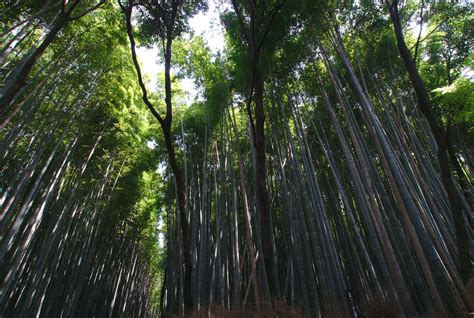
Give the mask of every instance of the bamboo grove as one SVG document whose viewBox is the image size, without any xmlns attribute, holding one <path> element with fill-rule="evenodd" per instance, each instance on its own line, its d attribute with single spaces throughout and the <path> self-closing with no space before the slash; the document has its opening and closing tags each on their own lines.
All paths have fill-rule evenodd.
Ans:
<svg viewBox="0 0 474 318">
<path fill-rule="evenodd" d="M 0 317 L 152 317 L 176 315 L 214 316 L 375 317 L 464 317 L 474 311 L 472 182 L 474 129 L 474 94 L 472 78 L 473 7 L 469 4 L 387 0 L 383 1 L 231 0 L 213 4 L 200 0 L 126 0 L 8 1 L 0 3 L 0 198 Z M 212 52 L 205 37 L 193 34 L 188 21 L 212 5 L 218 7 L 226 44 L 223 52 Z M 145 74 L 150 65 L 140 62 L 139 47 L 158 47 L 157 63 L 164 65 L 155 82 Z M 192 78 L 198 93 L 194 100 L 188 99 L 180 80 Z"/>
</svg>

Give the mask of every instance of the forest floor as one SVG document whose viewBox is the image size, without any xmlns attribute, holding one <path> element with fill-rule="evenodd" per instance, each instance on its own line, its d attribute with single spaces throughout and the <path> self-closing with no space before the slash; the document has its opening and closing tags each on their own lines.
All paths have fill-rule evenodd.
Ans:
<svg viewBox="0 0 474 318">
<path fill-rule="evenodd" d="M 245 318 L 250 317 L 257 317 L 261 318 L 278 317 L 298 318 L 303 316 L 299 312 L 293 309 L 285 302 L 273 302 L 273 304 L 262 304 L 258 306 L 254 304 L 245 306 L 245 309 L 225 309 L 218 305 L 215 305 L 195 311 L 184 314 L 184 317 L 189 318 L 219 317 Z M 183 317 L 177 315 L 166 316 L 167 317 L 174 318 Z"/>
</svg>

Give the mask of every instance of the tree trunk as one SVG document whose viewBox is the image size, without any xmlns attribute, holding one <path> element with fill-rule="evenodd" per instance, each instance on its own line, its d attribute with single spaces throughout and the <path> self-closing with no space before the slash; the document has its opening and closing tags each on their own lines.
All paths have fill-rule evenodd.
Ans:
<svg viewBox="0 0 474 318">
<path fill-rule="evenodd" d="M 452 215 L 456 231 L 457 247 L 460 266 L 459 271 L 463 281 L 467 283 L 472 274 L 471 257 L 471 247 L 472 243 L 467 228 L 465 220 L 463 209 L 464 204 L 457 190 L 457 187 L 452 177 L 447 150 L 450 144 L 449 136 L 443 128 L 439 124 L 434 114 L 432 105 L 422 79 L 418 71 L 410 52 L 405 43 L 398 10 L 398 1 L 388 6 L 400 54 L 405 66 L 416 94 L 419 108 L 427 120 L 438 147 L 437 154 L 442 180 L 450 202 Z"/>
<path fill-rule="evenodd" d="M 262 246 L 265 268 L 270 289 L 271 296 L 278 296 L 276 290 L 275 282 L 274 259 L 273 242 L 272 231 L 271 212 L 268 194 L 266 176 L 265 138 L 264 127 L 265 118 L 263 98 L 264 84 L 260 69 L 259 60 L 258 56 L 254 56 L 253 68 L 255 85 L 254 90 L 255 108 L 255 139 L 254 141 L 256 153 L 256 183 L 257 205 L 257 210 L 260 214 L 261 218 Z"/>
<path fill-rule="evenodd" d="M 184 273 L 184 304 L 186 309 L 192 308 L 193 303 L 192 298 L 191 280 L 192 266 L 189 237 L 188 223 L 185 208 L 185 192 L 183 174 L 177 162 L 171 135 L 171 121 L 166 121 L 162 125 L 163 132 L 170 165 L 175 178 L 177 194 L 177 200 L 179 215 L 179 220 L 181 229 L 181 233 L 183 241 Z M 167 81 L 170 79 L 167 76 Z M 169 73 L 169 67 L 168 69 L 168 75 Z"/>
</svg>

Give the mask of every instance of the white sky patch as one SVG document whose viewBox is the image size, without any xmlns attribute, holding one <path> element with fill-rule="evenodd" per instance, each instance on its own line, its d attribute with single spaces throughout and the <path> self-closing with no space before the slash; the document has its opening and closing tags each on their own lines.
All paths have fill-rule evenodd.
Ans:
<svg viewBox="0 0 474 318">
<path fill-rule="evenodd" d="M 141 72 L 144 77 L 149 79 L 149 85 L 147 85 L 147 88 L 152 91 L 156 91 L 157 79 L 157 74 L 164 71 L 164 64 L 158 61 L 159 57 L 159 52 L 158 48 L 155 44 L 152 48 L 140 47 L 136 47 L 136 53 L 138 57 L 139 61 L 141 65 Z"/>
<path fill-rule="evenodd" d="M 156 166 L 156 172 L 162 176 L 166 175 L 165 174 L 166 169 L 167 167 L 165 163 L 161 162 Z"/>
<path fill-rule="evenodd" d="M 152 150 L 156 148 L 157 144 L 155 140 L 153 139 L 149 140 L 147 142 L 147 147 Z"/>
<path fill-rule="evenodd" d="M 161 214 L 160 213 L 159 219 L 157 223 L 156 229 L 158 234 L 158 243 L 160 248 L 163 249 L 165 244 L 165 239 L 163 231 L 163 226 L 164 228 L 165 223 Z"/>
<path fill-rule="evenodd" d="M 194 98 L 198 95 L 198 90 L 194 83 L 194 80 L 190 78 L 184 78 L 180 80 L 180 83 L 184 92 L 185 92 L 185 98 L 186 104 L 190 104 Z"/>
<path fill-rule="evenodd" d="M 207 12 L 200 12 L 189 20 L 189 24 L 194 33 L 203 37 L 207 42 L 213 54 L 224 51 L 225 43 L 224 36 L 223 27 L 220 21 L 220 13 L 223 7 L 217 8 L 215 1 L 208 2 L 209 8 Z"/>
<path fill-rule="evenodd" d="M 426 34 L 427 34 L 427 29 L 428 25 L 425 21 L 422 26 L 420 25 L 419 16 L 416 16 L 415 19 L 413 19 L 409 22 L 408 27 L 409 32 L 411 32 L 415 40 L 418 38 L 420 32 L 420 28 L 422 27 L 420 39 L 423 39 Z"/>
<path fill-rule="evenodd" d="M 461 75 L 466 78 L 470 80 L 471 82 L 474 81 L 474 69 L 470 68 L 471 67 L 466 67 L 461 71 Z"/>
</svg>

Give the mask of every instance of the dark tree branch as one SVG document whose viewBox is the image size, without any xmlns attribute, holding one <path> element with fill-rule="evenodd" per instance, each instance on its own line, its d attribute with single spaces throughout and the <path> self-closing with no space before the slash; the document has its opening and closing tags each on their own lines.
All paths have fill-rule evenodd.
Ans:
<svg viewBox="0 0 474 318">
<path fill-rule="evenodd" d="M 426 35 L 420 40 L 410 48 L 410 52 L 411 51 L 415 48 L 419 41 L 419 43 L 421 43 L 423 42 L 430 36 L 439 29 L 439 27 L 446 21 L 444 20 L 441 22 L 433 29 Z"/>
<path fill-rule="evenodd" d="M 97 4 L 86 10 L 82 13 L 75 16 L 69 18 L 70 21 L 73 21 L 78 19 L 84 16 L 93 11 L 94 11 L 104 4 L 106 0 L 100 0 Z"/>
<path fill-rule="evenodd" d="M 419 45 L 423 27 L 423 16 L 424 4 L 424 0 L 421 0 L 420 17 L 420 31 L 419 29 L 417 40 L 415 44 L 414 58 L 415 62 L 416 63 L 418 52 Z"/>
<path fill-rule="evenodd" d="M 153 115 L 158 121 L 161 125 L 163 122 L 163 117 L 158 113 L 149 100 L 146 88 L 142 77 L 140 65 L 139 65 L 136 53 L 136 43 L 133 34 L 132 26 L 131 21 L 132 9 L 134 5 L 132 1 L 133 0 L 129 0 L 129 4 L 126 8 L 119 0 L 118 2 L 121 8 L 125 15 L 126 19 L 126 25 L 127 33 L 129 38 L 132 58 L 137 74 L 139 85 L 142 91 L 142 99 Z"/>
<path fill-rule="evenodd" d="M 263 34 L 258 44 L 257 48 L 257 52 L 260 52 L 261 49 L 265 40 L 268 35 L 272 25 L 275 17 L 278 12 L 283 6 L 286 0 L 282 0 L 281 2 L 276 5 L 273 9 L 271 14 L 269 18 Z"/>
<path fill-rule="evenodd" d="M 232 4 L 234 8 L 234 10 L 237 16 L 241 29 L 247 43 L 248 45 L 251 42 L 249 32 L 247 29 L 243 15 L 236 1 L 237 0 L 232 0 Z"/>
</svg>

